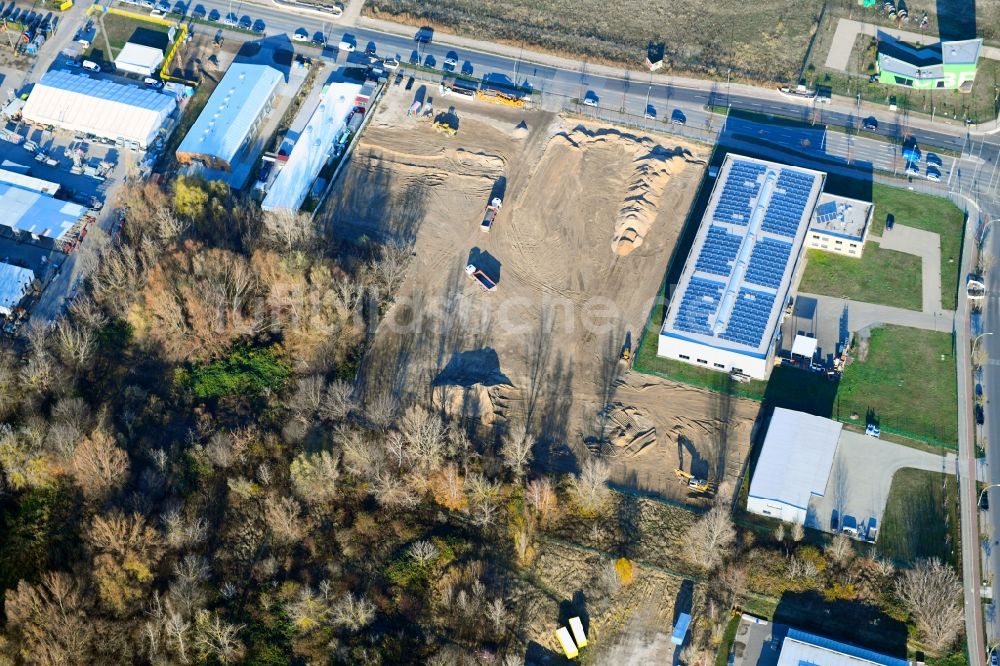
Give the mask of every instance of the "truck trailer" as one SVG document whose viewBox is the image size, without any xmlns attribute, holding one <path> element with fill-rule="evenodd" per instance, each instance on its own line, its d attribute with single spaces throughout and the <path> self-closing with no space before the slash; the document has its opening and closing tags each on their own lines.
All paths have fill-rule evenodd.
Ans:
<svg viewBox="0 0 1000 666">
<path fill-rule="evenodd" d="M 473 263 L 466 266 L 465 271 L 469 278 L 475 280 L 484 291 L 491 292 L 495 290 L 498 284 L 481 270 L 477 268 Z"/>
<path fill-rule="evenodd" d="M 481 223 L 481 232 L 488 233 L 491 229 L 492 225 L 496 218 L 502 205 L 502 199 L 498 197 L 494 197 L 486 207 L 483 219 Z"/>
</svg>

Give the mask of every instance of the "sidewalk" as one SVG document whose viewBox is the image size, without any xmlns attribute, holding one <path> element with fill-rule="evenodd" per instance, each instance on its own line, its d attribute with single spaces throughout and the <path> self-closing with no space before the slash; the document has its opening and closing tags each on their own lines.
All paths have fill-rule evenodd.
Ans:
<svg viewBox="0 0 1000 666">
<path fill-rule="evenodd" d="M 872 236 L 868 240 L 877 241 L 882 249 L 893 250 L 921 257 L 922 263 L 921 279 L 922 283 L 922 309 L 924 313 L 942 313 L 941 294 L 941 275 L 940 238 L 939 234 L 902 225 L 894 225 L 893 229 L 885 231 L 881 237 Z"/>
</svg>

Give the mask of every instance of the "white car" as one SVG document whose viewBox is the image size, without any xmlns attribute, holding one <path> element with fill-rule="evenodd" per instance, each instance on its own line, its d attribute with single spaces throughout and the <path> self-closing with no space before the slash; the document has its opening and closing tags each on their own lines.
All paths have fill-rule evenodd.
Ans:
<svg viewBox="0 0 1000 666">
<path fill-rule="evenodd" d="M 81 66 L 85 69 L 89 71 L 96 72 L 100 72 L 101 70 L 100 66 L 96 63 L 92 61 L 88 60 L 82 60 Z"/>
<path fill-rule="evenodd" d="M 296 31 L 292 36 L 292 40 L 298 42 L 305 42 L 309 41 L 309 37 L 307 33 L 303 31 Z"/>
<path fill-rule="evenodd" d="M 930 167 L 926 170 L 925 177 L 929 180 L 935 182 L 940 182 L 941 178 L 941 174 L 938 170 Z"/>
<path fill-rule="evenodd" d="M 458 59 L 449 57 L 444 60 L 444 65 L 448 67 L 455 68 L 458 64 Z"/>
<path fill-rule="evenodd" d="M 153 9 L 150 13 L 150 17 L 157 18 L 165 18 L 168 13 L 161 9 Z"/>
<path fill-rule="evenodd" d="M 906 168 L 906 173 L 909 175 L 920 176 L 920 171 L 919 167 L 912 163 L 909 163 Z"/>
<path fill-rule="evenodd" d="M 873 424 L 868 424 L 866 428 L 866 435 L 876 438 L 880 438 L 880 426 Z"/>
<path fill-rule="evenodd" d="M 393 58 L 391 59 L 387 59 L 382 62 L 382 67 L 386 70 L 390 71 L 394 71 L 398 68 L 400 63 L 397 59 Z"/>
<path fill-rule="evenodd" d="M 592 107 L 597 107 L 598 105 L 599 99 L 595 93 L 589 91 L 582 101 L 584 105 Z"/>
</svg>

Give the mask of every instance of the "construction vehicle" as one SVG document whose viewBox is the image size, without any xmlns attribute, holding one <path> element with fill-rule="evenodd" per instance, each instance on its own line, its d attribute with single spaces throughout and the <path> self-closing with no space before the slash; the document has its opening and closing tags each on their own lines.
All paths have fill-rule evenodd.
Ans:
<svg viewBox="0 0 1000 666">
<path fill-rule="evenodd" d="M 714 485 L 706 480 L 697 478 L 693 475 L 680 469 L 675 469 L 674 472 L 681 483 L 685 483 L 688 487 L 690 491 L 698 493 L 710 493 L 714 492 Z"/>
<path fill-rule="evenodd" d="M 457 134 L 457 129 L 447 123 L 441 122 L 434 122 L 434 128 L 439 131 L 443 133 L 448 135 L 453 136 Z"/>
<path fill-rule="evenodd" d="M 484 291 L 491 292 L 495 290 L 498 284 L 488 276 L 481 270 L 477 268 L 473 263 L 466 266 L 465 271 L 469 278 L 475 280 Z"/>
<path fill-rule="evenodd" d="M 502 199 L 499 197 L 494 197 L 486 207 L 483 219 L 480 228 L 482 232 L 487 233 L 491 230 L 492 225 L 499 213 L 502 203 Z"/>
</svg>

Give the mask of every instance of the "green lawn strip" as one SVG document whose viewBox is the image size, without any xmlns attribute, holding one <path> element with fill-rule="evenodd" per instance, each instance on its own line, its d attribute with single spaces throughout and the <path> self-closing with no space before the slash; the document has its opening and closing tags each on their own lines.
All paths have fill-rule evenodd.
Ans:
<svg viewBox="0 0 1000 666">
<path fill-rule="evenodd" d="M 961 562 L 958 529 L 959 522 L 957 484 L 954 475 L 907 468 L 895 472 L 876 546 L 878 553 L 900 564 L 908 565 L 921 558 L 935 557 L 951 564 L 960 570 Z"/>
<path fill-rule="evenodd" d="M 728 656 L 736 637 L 736 633 L 741 619 L 739 615 L 734 615 L 729 621 L 727 625 L 715 659 L 715 666 L 726 666 L 728 663 Z"/>
<path fill-rule="evenodd" d="M 858 258 L 835 254 L 815 249 L 808 250 L 806 267 L 799 286 L 799 291 L 870 303 L 886 305 L 920 311 L 922 307 L 921 274 L 921 258 L 915 255 L 883 249 L 875 243 L 866 243 L 862 257 Z"/>
<path fill-rule="evenodd" d="M 884 228 L 887 215 L 892 213 L 895 223 L 940 234 L 941 253 L 942 307 L 953 311 L 956 307 L 957 289 L 965 214 L 948 199 L 876 183 L 872 185 L 875 208 L 870 233 L 877 235 L 886 233 Z"/>
<path fill-rule="evenodd" d="M 848 365 L 841 380 L 837 396 L 837 418 L 847 422 L 854 413 L 862 420 L 871 409 L 883 430 L 926 441 L 953 449 L 957 440 L 957 389 L 956 364 L 951 334 L 898 326 L 886 326 L 872 330 L 865 362 L 856 360 Z"/>
</svg>

